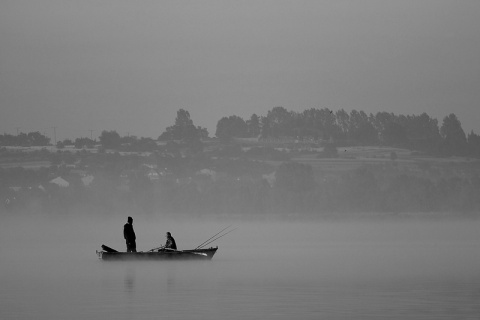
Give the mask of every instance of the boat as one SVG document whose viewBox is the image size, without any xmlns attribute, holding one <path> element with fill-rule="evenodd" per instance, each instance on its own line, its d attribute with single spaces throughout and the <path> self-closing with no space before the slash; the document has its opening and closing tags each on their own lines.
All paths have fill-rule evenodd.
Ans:
<svg viewBox="0 0 480 320">
<path fill-rule="evenodd" d="M 163 249 L 158 251 L 136 252 L 119 252 L 104 245 L 102 245 L 102 250 L 96 252 L 99 259 L 108 261 L 117 260 L 211 260 L 219 247 L 204 248 L 200 249 L 184 250 Z"/>
<path fill-rule="evenodd" d="M 205 241 L 194 249 L 188 250 L 178 250 L 169 248 L 165 248 L 165 246 L 158 247 L 144 252 L 120 252 L 105 245 L 102 245 L 102 251 L 96 251 L 98 257 L 102 260 L 211 260 L 218 249 L 218 245 L 217 247 L 204 248 L 209 244 L 219 239 L 238 228 L 234 228 L 228 231 L 225 231 L 232 226 L 228 226 Z"/>
</svg>

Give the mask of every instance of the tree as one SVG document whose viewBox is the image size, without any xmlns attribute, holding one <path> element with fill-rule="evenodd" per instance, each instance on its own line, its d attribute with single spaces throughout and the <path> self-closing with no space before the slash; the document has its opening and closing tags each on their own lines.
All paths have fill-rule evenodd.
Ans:
<svg viewBox="0 0 480 320">
<path fill-rule="evenodd" d="M 197 133 L 201 140 L 202 139 L 207 139 L 209 135 L 208 131 L 207 129 L 203 127 L 197 126 Z"/>
<path fill-rule="evenodd" d="M 404 127 L 396 121 L 392 121 L 387 123 L 383 132 L 384 143 L 389 146 L 400 147 L 408 147 L 408 140 L 406 131 Z"/>
<path fill-rule="evenodd" d="M 271 128 L 270 120 L 268 117 L 262 116 L 260 120 L 261 124 L 261 136 L 262 138 L 266 138 L 270 137 L 272 129 Z"/>
<path fill-rule="evenodd" d="M 269 136 L 276 138 L 283 137 L 293 137 L 293 112 L 289 112 L 284 107 L 279 106 L 272 109 L 272 110 L 268 111 L 267 116 L 269 127 L 270 125 L 269 132 Z"/>
<path fill-rule="evenodd" d="M 449 156 L 455 155 L 456 156 L 462 156 L 467 154 L 467 141 L 465 133 L 461 126 L 461 124 L 456 115 L 453 113 L 443 119 L 443 123 L 440 129 L 440 133 L 443 139 L 441 150 L 442 154 Z"/>
<path fill-rule="evenodd" d="M 104 130 L 99 137 L 99 140 L 103 147 L 103 148 L 108 149 L 116 149 L 120 147 L 121 141 L 120 135 L 115 131 L 106 131 Z"/>
<path fill-rule="evenodd" d="M 480 136 L 474 133 L 473 130 L 472 130 L 467 139 L 469 151 L 469 154 L 474 157 L 479 158 L 480 158 Z"/>
<path fill-rule="evenodd" d="M 94 141 L 89 138 L 76 138 L 74 144 L 76 149 L 89 148 L 93 148 L 94 146 Z"/>
<path fill-rule="evenodd" d="M 190 113 L 182 108 L 177 111 L 177 115 L 174 125 L 166 128 L 166 131 L 159 136 L 159 140 L 183 140 L 187 142 L 190 142 L 194 140 L 199 140 L 208 137 L 208 132 L 206 128 L 196 127 L 190 117 Z"/>
<path fill-rule="evenodd" d="M 246 121 L 248 136 L 251 137 L 257 137 L 260 135 L 261 131 L 260 123 L 260 119 L 256 114 L 252 114 L 251 119 Z"/>
<path fill-rule="evenodd" d="M 2 136 L 0 136 L 0 145 L 5 146 L 26 146 L 24 147 L 33 146 L 45 146 L 50 145 L 50 138 L 46 137 L 46 136 L 41 134 L 37 131 L 38 132 L 31 132 L 27 134 L 22 132 L 16 136 L 5 134 Z"/>
<path fill-rule="evenodd" d="M 306 110 L 296 119 L 295 124 L 295 131 L 296 131 L 295 135 L 300 139 L 304 139 L 305 137 L 312 138 L 316 140 L 321 136 L 323 129 L 322 122 L 321 124 L 319 110 L 312 108 L 307 110 Z"/>
<path fill-rule="evenodd" d="M 349 114 L 343 109 L 339 110 L 335 113 L 335 115 L 336 123 L 340 131 L 338 139 L 339 141 L 343 141 L 345 143 L 347 139 L 349 130 Z"/>
<path fill-rule="evenodd" d="M 373 125 L 369 118 L 365 112 L 361 111 L 352 110 L 349 117 L 350 121 L 349 132 L 349 140 L 355 141 L 361 145 L 374 145 L 378 143 L 378 132 Z"/>
<path fill-rule="evenodd" d="M 73 141 L 69 139 L 64 139 L 66 140 L 62 140 L 64 141 L 62 142 L 64 146 L 73 145 L 74 145 L 74 142 Z"/>
<path fill-rule="evenodd" d="M 31 132 L 27 134 L 27 138 L 29 142 L 32 146 L 46 146 L 50 144 L 50 138 L 48 138 L 37 131 L 38 132 Z"/>
<path fill-rule="evenodd" d="M 240 117 L 234 115 L 229 117 L 224 117 L 219 120 L 217 124 L 216 135 L 218 138 L 224 141 L 227 141 L 235 137 L 246 137 L 248 133 L 247 132 L 247 125 L 244 120 Z"/>
<path fill-rule="evenodd" d="M 419 116 L 414 115 L 410 116 L 407 116 L 405 124 L 407 136 L 412 148 L 415 150 L 420 150 L 432 153 L 438 151 L 438 146 L 441 140 L 438 124 L 437 120 L 432 118 L 425 113 L 423 113 Z"/>
<path fill-rule="evenodd" d="M 322 108 L 324 109 L 319 110 L 319 119 L 321 124 L 323 137 L 324 140 L 336 139 L 340 137 L 341 137 L 341 128 L 337 125 L 335 115 L 332 111 L 327 108 Z"/>
</svg>

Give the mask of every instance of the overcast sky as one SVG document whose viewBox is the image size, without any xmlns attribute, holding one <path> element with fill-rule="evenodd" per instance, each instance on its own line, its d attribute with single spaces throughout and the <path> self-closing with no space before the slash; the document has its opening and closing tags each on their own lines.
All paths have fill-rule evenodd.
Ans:
<svg viewBox="0 0 480 320">
<path fill-rule="evenodd" d="M 264 115 L 276 105 L 300 112 L 308 108 L 354 109 L 372 113 L 384 111 L 407 115 L 426 112 L 440 122 L 451 112 L 457 115 L 465 131 L 480 134 L 480 1 L 406 0 L 258 1 L 133 1 L 1 0 L 0 8 L 0 130 L 6 133 L 41 131 L 53 139 L 53 126 L 58 139 L 98 136 L 102 130 L 115 130 L 121 135 L 156 138 L 173 123 L 178 109 L 183 108 L 189 111 L 195 124 L 206 128 L 213 137 L 217 121 L 224 116 L 237 115 L 247 119 L 254 113 Z"/>
</svg>

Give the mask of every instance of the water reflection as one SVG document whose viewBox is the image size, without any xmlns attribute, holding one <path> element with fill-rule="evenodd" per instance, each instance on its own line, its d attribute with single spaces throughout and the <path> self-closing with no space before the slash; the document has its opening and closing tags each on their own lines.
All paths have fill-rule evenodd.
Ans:
<svg viewBox="0 0 480 320">
<path fill-rule="evenodd" d="M 126 270 L 126 271 L 124 279 L 124 290 L 129 294 L 133 294 L 135 290 L 135 269 L 133 266 L 129 266 Z"/>
<path fill-rule="evenodd" d="M 174 293 L 175 289 L 175 282 L 177 270 L 175 267 L 176 263 L 171 261 L 169 264 L 170 264 L 167 269 L 167 285 L 166 290 L 168 295 Z"/>
</svg>

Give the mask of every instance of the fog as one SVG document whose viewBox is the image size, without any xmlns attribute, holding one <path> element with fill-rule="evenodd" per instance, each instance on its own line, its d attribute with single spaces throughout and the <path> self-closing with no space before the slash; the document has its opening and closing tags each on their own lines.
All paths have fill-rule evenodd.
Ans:
<svg viewBox="0 0 480 320">
<path fill-rule="evenodd" d="M 92 134 L 97 138 L 103 130 L 115 130 L 124 135 L 128 132 L 136 136 L 158 137 L 172 122 L 179 107 L 189 109 L 196 124 L 207 127 L 212 136 L 219 118 L 234 114 L 246 118 L 253 113 L 264 115 L 274 106 L 280 105 L 299 112 L 316 106 L 362 110 L 369 114 L 384 111 L 405 114 L 427 113 L 440 121 L 452 112 L 457 114 L 466 132 L 480 130 L 478 59 L 480 51 L 479 1 L 424 0 L 420 1 L 209 1 L 200 3 L 193 1 L 68 1 L 47 0 L 43 1 L 0 1 L 1 80 L 0 97 L 3 112 L 0 121 L 3 129 L 13 134 L 18 126 L 23 131 L 47 131 L 51 138 L 70 139 Z"/>
<path fill-rule="evenodd" d="M 171 231 L 180 250 L 194 248 L 228 225 L 239 228 L 213 243 L 220 248 L 212 261 L 156 262 L 107 262 L 99 260 L 95 253 L 102 243 L 121 251 L 125 250 L 122 229 L 127 217 L 120 216 L 107 218 L 58 218 L 38 217 L 22 218 L 10 217 L 3 219 L 0 229 L 0 281 L 0 318 L 64 318 L 77 319 L 113 317 L 123 319 L 150 318 L 160 312 L 172 318 L 193 318 L 197 315 L 214 319 L 251 317 L 253 311 L 265 318 L 287 317 L 300 313 L 309 319 L 326 313 L 340 318 L 340 312 L 355 312 L 360 319 L 365 310 L 388 314 L 388 308 L 401 314 L 408 309 L 405 300 L 424 294 L 420 299 L 433 299 L 432 303 L 445 304 L 445 287 L 468 312 L 478 311 L 474 306 L 478 299 L 474 296 L 480 287 L 479 222 L 475 220 L 434 221 L 410 219 L 401 221 L 383 220 L 353 221 L 247 221 L 227 218 L 195 220 L 133 215 L 138 251 L 144 251 L 163 244 L 165 231 Z M 386 295 L 390 298 L 380 310 L 377 305 Z M 368 295 L 361 298 L 354 298 L 361 293 Z M 449 313 L 438 309 L 440 316 Z M 429 308 L 421 304 L 416 308 Z"/>
</svg>

